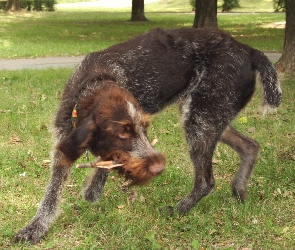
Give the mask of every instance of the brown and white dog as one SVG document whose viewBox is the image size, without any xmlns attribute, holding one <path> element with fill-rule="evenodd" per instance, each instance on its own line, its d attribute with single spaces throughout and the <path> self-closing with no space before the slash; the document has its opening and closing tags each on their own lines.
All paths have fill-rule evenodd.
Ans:
<svg viewBox="0 0 295 250">
<path fill-rule="evenodd" d="M 271 63 L 263 53 L 237 41 L 222 31 L 210 29 L 188 29 L 166 30 L 157 29 L 123 43 L 115 45 L 105 50 L 87 55 L 69 80 L 63 94 L 61 104 L 55 120 L 55 131 L 57 143 L 52 157 L 52 176 L 42 201 L 35 215 L 29 224 L 18 232 L 15 241 L 23 241 L 38 242 L 47 231 L 56 214 L 57 204 L 65 181 L 73 164 L 87 149 L 104 160 L 112 160 L 125 166 L 120 170 L 135 184 L 145 183 L 164 170 L 165 160 L 162 154 L 156 151 L 149 141 L 146 133 L 149 123 L 149 115 L 157 112 L 173 102 L 179 102 L 182 121 L 191 158 L 195 171 L 195 181 L 191 192 L 176 205 L 176 211 L 182 214 L 186 213 L 211 191 L 214 185 L 212 166 L 212 158 L 215 147 L 219 140 L 231 146 L 241 156 L 241 165 L 232 183 L 233 195 L 243 202 L 246 197 L 246 186 L 259 150 L 259 143 L 240 133 L 230 126 L 231 121 L 248 102 L 254 92 L 257 72 L 260 76 L 264 91 L 264 106 L 277 107 L 281 101 L 281 92 L 279 80 Z M 101 197 L 108 174 L 107 170 L 97 169 L 83 189 L 85 199 L 94 203 Z M 73 129 L 72 112 L 75 107 L 79 115 L 74 122 L 77 127 Z"/>
</svg>

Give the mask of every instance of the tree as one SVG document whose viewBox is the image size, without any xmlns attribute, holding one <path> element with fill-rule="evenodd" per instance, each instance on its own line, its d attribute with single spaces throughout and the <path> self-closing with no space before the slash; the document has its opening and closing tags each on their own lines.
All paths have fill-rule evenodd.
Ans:
<svg viewBox="0 0 295 250">
<path fill-rule="evenodd" d="M 20 11 L 21 10 L 20 1 L 21 0 L 7 0 L 5 11 L 12 12 L 16 11 Z"/>
<path fill-rule="evenodd" d="M 217 18 L 217 0 L 196 0 L 195 3 L 195 17 L 193 26 L 194 28 L 209 27 L 217 28 L 218 27 Z"/>
<path fill-rule="evenodd" d="M 285 73 L 290 73 L 295 74 L 295 21 L 295 1 L 293 0 L 285 0 L 286 14 L 286 18 L 285 37 L 283 51 L 281 58 L 278 61 L 275 65 L 277 71 Z"/>
<path fill-rule="evenodd" d="M 144 10 L 144 0 L 132 0 L 132 10 L 131 21 L 145 21 L 149 20 L 145 17 Z"/>
</svg>

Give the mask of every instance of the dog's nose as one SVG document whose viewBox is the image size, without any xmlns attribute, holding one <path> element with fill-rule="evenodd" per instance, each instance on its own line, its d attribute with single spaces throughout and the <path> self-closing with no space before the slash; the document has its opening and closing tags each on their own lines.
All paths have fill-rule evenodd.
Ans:
<svg viewBox="0 0 295 250">
<path fill-rule="evenodd" d="M 158 153 L 158 154 L 152 156 L 152 163 L 149 168 L 150 172 L 155 176 L 161 174 L 165 169 L 165 158 L 162 154 Z"/>
<path fill-rule="evenodd" d="M 150 166 L 150 170 L 152 173 L 152 174 L 156 176 L 157 175 L 161 174 L 165 169 L 165 165 L 161 164 L 154 164 Z"/>
</svg>

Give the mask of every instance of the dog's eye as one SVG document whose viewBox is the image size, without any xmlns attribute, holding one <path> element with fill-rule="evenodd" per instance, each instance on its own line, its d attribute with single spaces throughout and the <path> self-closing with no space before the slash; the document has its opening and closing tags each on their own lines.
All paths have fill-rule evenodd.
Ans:
<svg viewBox="0 0 295 250">
<path fill-rule="evenodd" d="M 119 136 L 118 134 L 119 138 L 123 139 L 127 139 L 131 138 L 131 133 L 127 132 L 123 131 L 125 132 L 119 133 Z"/>
<path fill-rule="evenodd" d="M 124 126 L 121 131 L 118 135 L 119 138 L 122 139 L 127 139 L 131 138 L 133 133 L 132 131 L 133 131 L 131 127 L 127 125 L 128 126 Z"/>
</svg>

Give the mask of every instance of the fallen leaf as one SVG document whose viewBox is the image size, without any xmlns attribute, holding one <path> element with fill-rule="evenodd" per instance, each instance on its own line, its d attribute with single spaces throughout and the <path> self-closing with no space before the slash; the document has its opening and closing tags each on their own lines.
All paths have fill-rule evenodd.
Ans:
<svg viewBox="0 0 295 250">
<path fill-rule="evenodd" d="M 140 202 L 146 202 L 146 198 L 141 195 L 139 198 Z"/>
<path fill-rule="evenodd" d="M 151 144 L 154 148 L 155 145 L 158 141 L 158 139 L 157 138 L 153 139 L 153 141 L 151 143 Z"/>
<path fill-rule="evenodd" d="M 257 129 L 253 126 L 252 128 L 251 126 L 248 130 L 249 133 L 254 133 L 256 130 Z"/>
<path fill-rule="evenodd" d="M 217 164 L 221 162 L 221 160 L 213 159 L 212 162 L 213 164 Z"/>
<path fill-rule="evenodd" d="M 22 140 L 16 137 L 12 138 L 12 143 L 13 145 L 17 145 L 22 143 Z"/>
<path fill-rule="evenodd" d="M 107 197 L 110 195 L 111 189 L 107 189 L 104 193 L 104 196 Z"/>
<path fill-rule="evenodd" d="M 42 94 L 40 100 L 41 98 L 41 102 L 42 101 L 46 100 L 46 95 L 44 94 Z"/>
<path fill-rule="evenodd" d="M 241 117 L 238 119 L 238 123 L 242 124 L 246 124 L 248 121 L 247 117 Z"/>
<path fill-rule="evenodd" d="M 114 181 L 117 181 L 119 179 L 114 176 L 111 176 L 110 179 Z"/>
<path fill-rule="evenodd" d="M 124 205 L 121 205 L 117 206 L 118 209 L 122 209 L 126 206 Z"/>
<path fill-rule="evenodd" d="M 137 190 L 132 190 L 130 193 L 129 198 L 128 196 L 128 200 L 131 202 L 134 202 L 138 197 L 138 195 L 136 191 Z"/>
<path fill-rule="evenodd" d="M 45 167 L 49 167 L 51 163 L 51 160 L 43 160 L 41 165 Z"/>
<path fill-rule="evenodd" d="M 26 165 L 24 163 L 20 162 L 17 163 L 23 168 L 26 168 Z"/>
<path fill-rule="evenodd" d="M 24 172 L 18 175 L 21 177 L 25 177 L 26 176 L 26 172 Z"/>
</svg>

